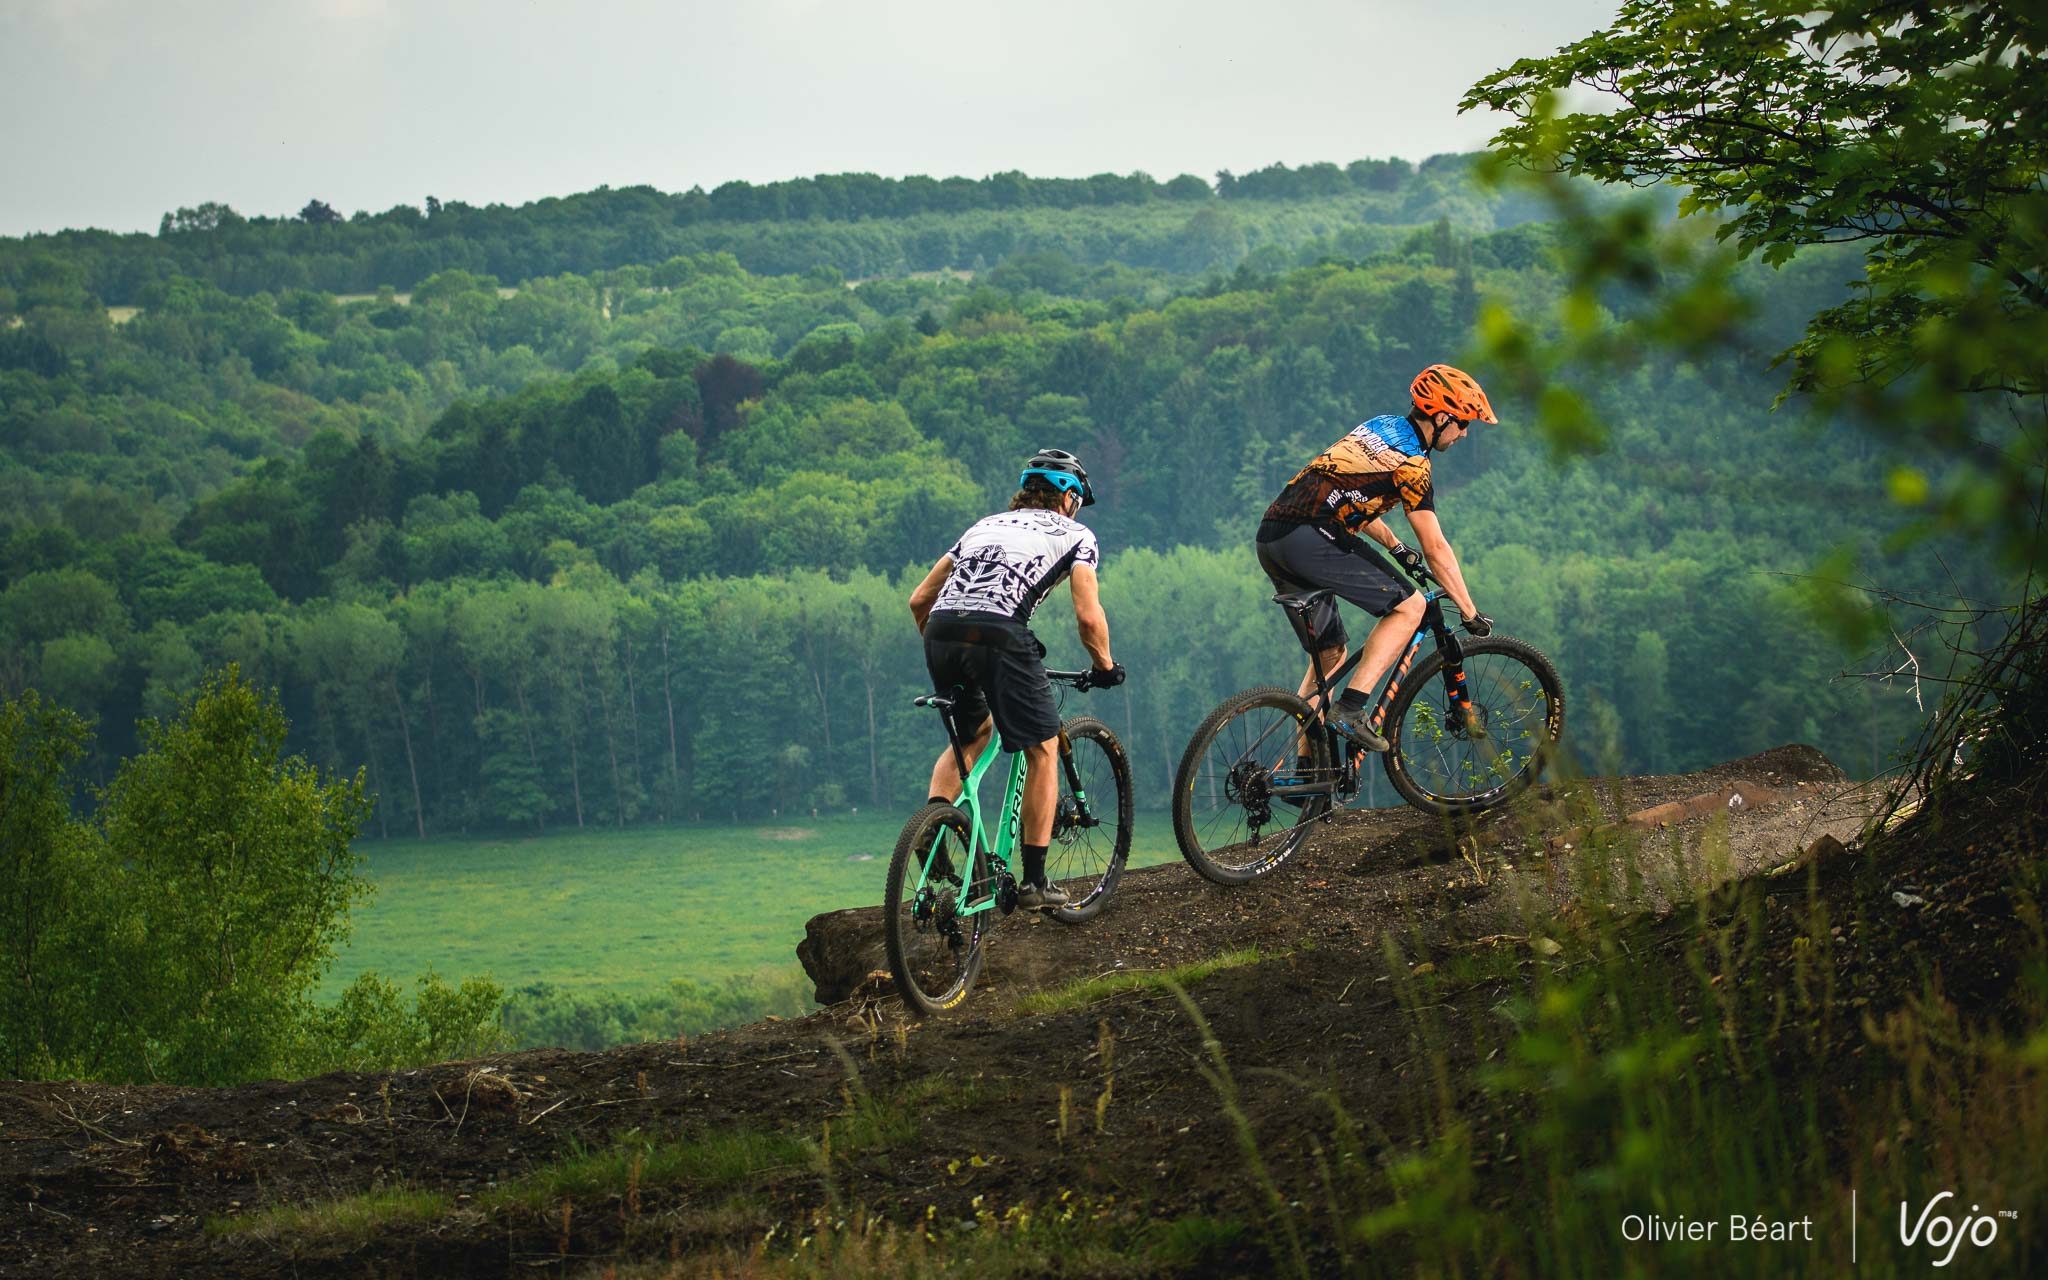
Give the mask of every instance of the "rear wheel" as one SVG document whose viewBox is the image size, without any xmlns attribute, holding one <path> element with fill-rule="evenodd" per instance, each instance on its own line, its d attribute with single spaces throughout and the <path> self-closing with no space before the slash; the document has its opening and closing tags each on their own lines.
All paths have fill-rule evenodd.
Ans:
<svg viewBox="0 0 2048 1280">
<path fill-rule="evenodd" d="M 983 964 L 981 924 L 987 913 L 959 915 L 976 872 L 967 815 L 952 804 L 930 803 L 915 812 L 903 828 L 891 859 L 884 904 L 886 952 L 891 973 L 906 1008 L 918 1017 L 952 1008 L 963 1002 Z"/>
<path fill-rule="evenodd" d="M 1175 836 L 1183 856 L 1202 876 L 1223 885 L 1240 885 L 1276 868 L 1304 843 L 1313 824 L 1328 812 L 1337 778 L 1328 754 L 1327 734 L 1305 701 L 1289 690 L 1266 686 L 1237 694 L 1212 711 L 1196 730 L 1177 770 L 1172 808 Z M 1298 788 L 1289 794 L 1275 794 L 1275 787 Z"/>
<path fill-rule="evenodd" d="M 1090 919 L 1103 909 L 1121 877 L 1130 849 L 1133 812 L 1131 769 L 1124 748 L 1106 724 L 1091 715 L 1071 718 L 1062 725 L 1059 793 L 1046 864 L 1048 878 L 1069 893 L 1068 904 L 1049 913 L 1063 922 L 1076 923 Z"/>
<path fill-rule="evenodd" d="M 1417 666 L 1391 705 L 1384 730 L 1391 743 L 1384 765 L 1394 788 L 1412 805 L 1438 815 L 1472 814 L 1502 804 L 1534 783 L 1562 735 L 1564 708 L 1562 683 L 1552 663 L 1536 648 L 1506 636 L 1461 640 L 1462 664 L 1471 713 L 1463 716 L 1455 710 L 1443 677 L 1443 652 L 1433 652 Z"/>
</svg>

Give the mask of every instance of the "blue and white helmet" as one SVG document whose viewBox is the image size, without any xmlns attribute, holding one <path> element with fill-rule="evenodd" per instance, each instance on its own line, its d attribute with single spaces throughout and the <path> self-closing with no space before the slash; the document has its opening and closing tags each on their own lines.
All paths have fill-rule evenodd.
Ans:
<svg viewBox="0 0 2048 1280">
<path fill-rule="evenodd" d="M 1076 456 L 1064 450 L 1054 448 L 1040 449 L 1031 457 L 1020 475 L 1019 487 L 1026 487 L 1033 478 L 1039 478 L 1061 492 L 1080 493 L 1082 506 L 1093 505 L 1095 501 L 1085 470 Z"/>
</svg>

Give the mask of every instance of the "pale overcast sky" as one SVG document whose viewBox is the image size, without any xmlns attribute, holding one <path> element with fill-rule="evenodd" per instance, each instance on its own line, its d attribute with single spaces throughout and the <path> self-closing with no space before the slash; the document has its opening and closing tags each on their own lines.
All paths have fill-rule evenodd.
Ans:
<svg viewBox="0 0 2048 1280">
<path fill-rule="evenodd" d="M 1143 169 L 1156 177 L 1393 155 L 1411 159 L 1484 145 L 1496 122 L 1454 109 L 1469 83 L 1518 57 L 1544 54 L 1605 24 L 1619 0 L 1231 0 L 1043 0 L 986 5 L 969 0 L 740 0 L 708 5 L 686 0 L 0 0 L 0 235 L 82 226 L 153 230 L 165 210 L 221 199 L 245 214 L 291 214 L 315 196 L 345 212 L 439 199 L 514 203 L 611 184 L 675 189 L 844 171 L 979 177 L 1005 168 L 1058 177 Z"/>
</svg>

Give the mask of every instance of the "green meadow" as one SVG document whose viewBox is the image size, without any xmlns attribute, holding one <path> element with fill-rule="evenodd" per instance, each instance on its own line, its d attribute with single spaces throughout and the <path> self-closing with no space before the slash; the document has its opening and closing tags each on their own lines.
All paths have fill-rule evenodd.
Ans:
<svg viewBox="0 0 2048 1280">
<path fill-rule="evenodd" d="M 367 841 L 358 845 L 377 893 L 354 913 L 352 937 L 325 978 L 319 995 L 330 1000 L 365 970 L 402 981 L 431 969 L 444 977 L 489 976 L 509 991 L 538 982 L 575 992 L 639 994 L 663 990 L 673 978 L 707 982 L 796 970 L 795 951 L 808 918 L 823 911 L 878 903 L 883 895 L 888 860 L 904 814 L 883 817 L 843 816 L 756 825 L 692 824 L 666 828 L 549 833 L 532 837 Z M 1140 814 L 1132 857 L 1134 866 L 1177 858 L 1167 816 Z"/>
</svg>

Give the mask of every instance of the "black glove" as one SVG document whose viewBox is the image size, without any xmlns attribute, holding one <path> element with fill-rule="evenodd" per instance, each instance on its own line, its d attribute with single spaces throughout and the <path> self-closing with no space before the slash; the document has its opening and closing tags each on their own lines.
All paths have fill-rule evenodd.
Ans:
<svg viewBox="0 0 2048 1280">
<path fill-rule="evenodd" d="M 1119 686 L 1125 681 L 1127 673 L 1123 665 L 1115 662 L 1110 668 L 1104 669 L 1096 668 L 1089 671 L 1088 687 L 1092 689 L 1105 689 Z"/>
<path fill-rule="evenodd" d="M 1403 543 L 1397 541 L 1388 551 L 1398 563 L 1410 574 L 1417 577 L 1428 577 L 1427 564 L 1421 554 Z"/>
<path fill-rule="evenodd" d="M 1464 619 L 1463 626 L 1466 631 L 1475 637 L 1486 637 L 1493 631 L 1493 620 L 1487 615 L 1483 613 L 1476 613 Z"/>
</svg>

